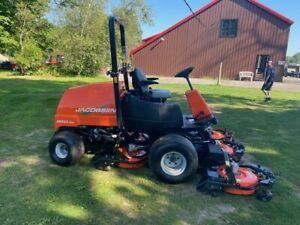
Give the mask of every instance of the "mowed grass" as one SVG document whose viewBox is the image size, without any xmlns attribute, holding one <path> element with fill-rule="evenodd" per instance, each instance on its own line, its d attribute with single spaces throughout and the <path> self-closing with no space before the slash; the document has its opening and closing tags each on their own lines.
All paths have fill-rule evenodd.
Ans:
<svg viewBox="0 0 300 225">
<path fill-rule="evenodd" d="M 106 80 L 106 77 L 85 78 L 23 77 L 7 75 L 1 72 L 0 77 L 0 225 L 29 225 L 108 224 L 263 224 L 300 224 L 300 162 L 300 93 L 295 93 L 273 91 L 273 101 L 266 105 L 259 90 L 238 88 L 196 85 L 196 88 L 202 92 L 207 101 L 212 107 L 220 122 L 218 126 L 230 128 L 247 147 L 247 152 L 258 162 L 273 169 L 277 179 L 273 191 L 274 197 L 271 202 L 260 202 L 254 197 L 234 196 L 222 193 L 216 198 L 200 193 L 195 190 L 199 174 L 187 183 L 176 185 L 167 185 L 156 180 L 147 167 L 139 170 L 128 170 L 113 168 L 110 172 L 98 171 L 89 164 L 90 156 L 85 156 L 78 165 L 67 168 L 60 167 L 52 163 L 48 155 L 47 144 L 53 133 L 53 117 L 57 104 L 65 89 L 75 85 Z M 188 111 L 184 96 L 185 84 L 161 85 L 158 87 L 169 89 L 173 92 L 173 101 L 179 101 L 185 113 Z"/>
</svg>

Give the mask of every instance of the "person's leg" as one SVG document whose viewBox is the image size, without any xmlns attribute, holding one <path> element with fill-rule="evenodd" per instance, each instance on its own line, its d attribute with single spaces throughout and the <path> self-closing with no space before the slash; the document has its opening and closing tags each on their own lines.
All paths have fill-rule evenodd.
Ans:
<svg viewBox="0 0 300 225">
<path fill-rule="evenodd" d="M 262 89 L 263 92 L 265 96 L 265 102 L 269 102 L 271 100 L 270 96 L 270 92 L 267 90 Z"/>
<path fill-rule="evenodd" d="M 271 100 L 270 93 L 273 83 L 273 82 L 268 81 L 266 82 L 265 82 L 262 88 L 262 90 L 265 96 L 265 101 L 268 102 Z"/>
<path fill-rule="evenodd" d="M 268 96 L 269 102 L 271 99 L 271 94 L 270 96 L 271 91 L 268 91 Z"/>
<path fill-rule="evenodd" d="M 270 93 L 269 89 L 267 92 L 266 90 L 266 102 L 272 101 L 271 100 Z"/>
<path fill-rule="evenodd" d="M 263 94 L 264 92 L 265 97 L 268 97 L 268 95 L 266 90 L 262 89 Z"/>
<path fill-rule="evenodd" d="M 273 81 L 271 81 L 268 86 L 268 101 L 271 101 L 271 92 L 273 84 Z"/>
</svg>

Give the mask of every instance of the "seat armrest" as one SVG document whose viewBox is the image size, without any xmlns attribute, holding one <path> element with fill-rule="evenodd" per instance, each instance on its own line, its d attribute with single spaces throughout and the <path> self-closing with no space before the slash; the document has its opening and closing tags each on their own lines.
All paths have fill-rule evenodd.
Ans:
<svg viewBox="0 0 300 225">
<path fill-rule="evenodd" d="M 142 80 L 144 81 L 140 81 L 140 85 L 143 86 L 147 86 L 155 84 L 158 84 L 158 82 L 151 80 Z"/>
<path fill-rule="evenodd" d="M 160 79 L 156 77 L 148 77 L 147 80 L 149 80 L 154 81 Z"/>
</svg>

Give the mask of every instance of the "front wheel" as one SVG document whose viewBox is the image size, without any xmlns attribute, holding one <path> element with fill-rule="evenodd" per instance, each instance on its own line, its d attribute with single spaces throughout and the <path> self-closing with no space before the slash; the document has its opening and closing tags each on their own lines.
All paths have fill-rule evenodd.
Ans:
<svg viewBox="0 0 300 225">
<path fill-rule="evenodd" d="M 59 131 L 54 135 L 50 141 L 49 146 L 49 153 L 52 160 L 57 164 L 63 166 L 69 166 L 74 164 L 79 161 L 84 152 L 84 145 L 81 137 L 75 133 L 74 133 L 70 131 Z"/>
<path fill-rule="evenodd" d="M 197 153 L 193 145 L 189 140 L 182 136 L 175 134 L 171 134 L 160 138 L 153 144 L 150 150 L 149 157 L 149 163 L 150 167 L 155 175 L 164 182 L 169 183 L 180 183 L 186 180 L 192 176 L 196 172 L 198 165 L 198 158 Z"/>
</svg>

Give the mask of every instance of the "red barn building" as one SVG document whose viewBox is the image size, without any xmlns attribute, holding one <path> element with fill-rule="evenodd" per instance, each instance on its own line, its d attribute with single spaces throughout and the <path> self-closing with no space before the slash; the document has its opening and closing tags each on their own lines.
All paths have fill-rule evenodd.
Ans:
<svg viewBox="0 0 300 225">
<path fill-rule="evenodd" d="M 276 81 L 282 81 L 290 28 L 293 23 L 293 21 L 255 0 L 214 0 L 209 4 L 162 32 L 146 39 L 141 45 L 131 51 L 132 62 L 135 67 L 140 67 L 148 74 L 152 74 L 168 76 L 172 76 L 185 67 L 192 66 L 196 67 L 193 73 L 194 77 L 210 76 L 214 77 L 218 75 L 220 63 L 223 62 L 223 77 L 231 79 L 237 79 L 239 71 L 251 71 L 255 73 L 255 79 L 261 78 L 267 62 L 270 58 L 274 63 L 277 71 Z"/>
</svg>

